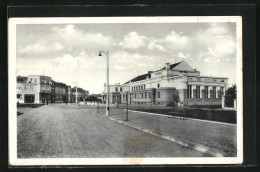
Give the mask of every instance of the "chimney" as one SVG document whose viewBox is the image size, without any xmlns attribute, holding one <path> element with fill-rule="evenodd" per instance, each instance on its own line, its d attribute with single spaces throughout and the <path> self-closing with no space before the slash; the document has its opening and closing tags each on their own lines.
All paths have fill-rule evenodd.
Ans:
<svg viewBox="0 0 260 172">
<path fill-rule="evenodd" d="M 170 63 L 166 63 L 165 62 L 166 70 L 170 69 Z"/>
</svg>

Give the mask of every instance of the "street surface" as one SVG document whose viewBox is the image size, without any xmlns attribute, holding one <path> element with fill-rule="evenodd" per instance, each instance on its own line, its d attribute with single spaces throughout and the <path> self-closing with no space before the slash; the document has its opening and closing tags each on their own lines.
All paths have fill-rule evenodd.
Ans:
<svg viewBox="0 0 260 172">
<path fill-rule="evenodd" d="M 193 120 L 182 120 L 178 118 L 171 118 L 159 116 L 143 113 L 138 112 L 128 111 L 128 123 L 137 127 L 140 127 L 151 130 L 164 135 L 169 135 L 173 136 L 179 140 L 182 140 L 186 142 L 196 143 L 201 144 L 210 148 L 215 149 L 219 152 L 229 157 L 236 156 L 237 146 L 237 140 L 236 125 L 230 124 L 226 124 L 206 122 L 199 121 Z M 117 120 L 124 121 L 126 118 L 126 114 L 125 109 L 120 109 L 114 107 L 110 109 L 110 117 Z M 105 109 L 100 107 L 99 113 L 103 115 L 105 114 Z M 81 108 L 92 108 L 87 105 L 82 105 Z"/>
<path fill-rule="evenodd" d="M 95 115 L 96 109 L 85 107 L 76 108 L 70 105 L 60 104 L 51 104 L 36 108 L 18 108 L 17 125 L 17 141 L 17 148 L 18 158 L 103 158 L 108 157 L 112 158 L 125 157 L 197 157 L 210 156 L 200 152 L 186 148 L 177 144 L 137 130 L 110 120 L 101 116 Z"/>
</svg>

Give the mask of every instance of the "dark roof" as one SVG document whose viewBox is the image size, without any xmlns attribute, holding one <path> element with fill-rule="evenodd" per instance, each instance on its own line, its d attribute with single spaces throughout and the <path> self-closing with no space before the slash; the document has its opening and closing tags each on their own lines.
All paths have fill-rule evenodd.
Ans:
<svg viewBox="0 0 260 172">
<path fill-rule="evenodd" d="M 17 84 L 18 82 L 21 83 L 26 83 L 28 79 L 28 77 L 21 76 L 17 76 Z"/>
<path fill-rule="evenodd" d="M 55 82 L 55 86 L 68 87 L 66 84 L 59 82 Z"/>
<path fill-rule="evenodd" d="M 130 82 L 131 81 L 132 82 L 136 82 L 141 80 L 145 80 L 147 77 L 147 75 L 150 79 L 151 77 L 151 72 L 149 72 L 149 73 L 141 75 L 140 75 L 125 83 L 126 84 Z"/>
<path fill-rule="evenodd" d="M 87 91 L 79 87 L 77 87 L 77 91 L 80 92 L 84 92 Z M 74 87 L 70 90 L 72 91 L 76 91 L 76 87 Z"/>
<path fill-rule="evenodd" d="M 170 65 L 170 69 L 172 69 L 179 65 L 181 62 L 177 62 L 179 63 L 175 63 Z M 167 68 L 165 67 L 164 67 L 161 69 L 156 71 L 164 70 Z"/>
</svg>

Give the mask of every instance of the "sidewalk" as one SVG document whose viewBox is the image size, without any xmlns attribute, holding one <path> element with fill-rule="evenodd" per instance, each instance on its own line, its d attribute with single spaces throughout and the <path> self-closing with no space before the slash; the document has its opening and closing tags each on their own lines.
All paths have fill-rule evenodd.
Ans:
<svg viewBox="0 0 260 172">
<path fill-rule="evenodd" d="M 111 113 L 109 117 L 112 120 L 142 131 L 155 135 L 164 139 L 178 143 L 182 145 L 198 151 L 210 151 L 209 154 L 217 156 L 233 157 L 236 156 L 237 148 L 237 141 L 236 125 L 227 125 L 216 123 L 212 123 L 200 121 L 196 121 L 187 119 L 171 118 L 164 116 L 159 116 L 143 113 L 138 112 L 134 112 L 128 111 L 128 117 L 129 121 L 125 121 L 126 117 L 125 113 L 121 110 L 116 113 Z M 101 109 L 101 114 L 105 114 L 102 111 Z"/>
</svg>

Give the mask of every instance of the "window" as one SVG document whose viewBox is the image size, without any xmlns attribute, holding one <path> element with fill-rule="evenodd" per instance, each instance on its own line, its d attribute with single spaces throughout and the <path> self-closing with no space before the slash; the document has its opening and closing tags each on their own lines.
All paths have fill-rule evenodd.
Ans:
<svg viewBox="0 0 260 172">
<path fill-rule="evenodd" d="M 196 98 L 200 98 L 200 86 L 196 86 Z"/>
<path fill-rule="evenodd" d="M 141 98 L 143 98 L 143 93 L 141 93 Z"/>
<path fill-rule="evenodd" d="M 17 89 L 20 90 L 23 88 L 21 86 L 17 86 Z"/>
<path fill-rule="evenodd" d="M 149 98 L 151 98 L 151 92 L 149 92 Z"/>
<path fill-rule="evenodd" d="M 141 88 L 141 86 L 139 86 L 139 91 Z"/>
<path fill-rule="evenodd" d="M 216 98 L 216 86 L 213 86 L 213 97 L 211 98 Z"/>
<path fill-rule="evenodd" d="M 120 92 L 122 92 L 122 87 L 120 87 Z"/>
<path fill-rule="evenodd" d="M 205 98 L 209 98 L 208 95 L 208 86 L 205 86 Z"/>
<path fill-rule="evenodd" d="M 144 88 L 145 90 L 145 86 L 144 84 Z"/>
<path fill-rule="evenodd" d="M 22 95 L 21 94 L 17 94 L 17 98 L 21 99 L 22 97 Z"/>
<path fill-rule="evenodd" d="M 134 93 L 134 97 L 136 100 L 136 93 Z"/>
<path fill-rule="evenodd" d="M 147 92 L 145 92 L 145 98 L 147 98 Z"/>
<path fill-rule="evenodd" d="M 115 87 L 115 91 L 117 92 L 118 91 L 118 87 Z"/>
<path fill-rule="evenodd" d="M 157 97 L 160 98 L 160 92 L 157 92 Z"/>
<path fill-rule="evenodd" d="M 192 86 L 190 85 L 188 85 L 187 96 L 189 98 L 193 97 L 192 96 Z"/>
</svg>

